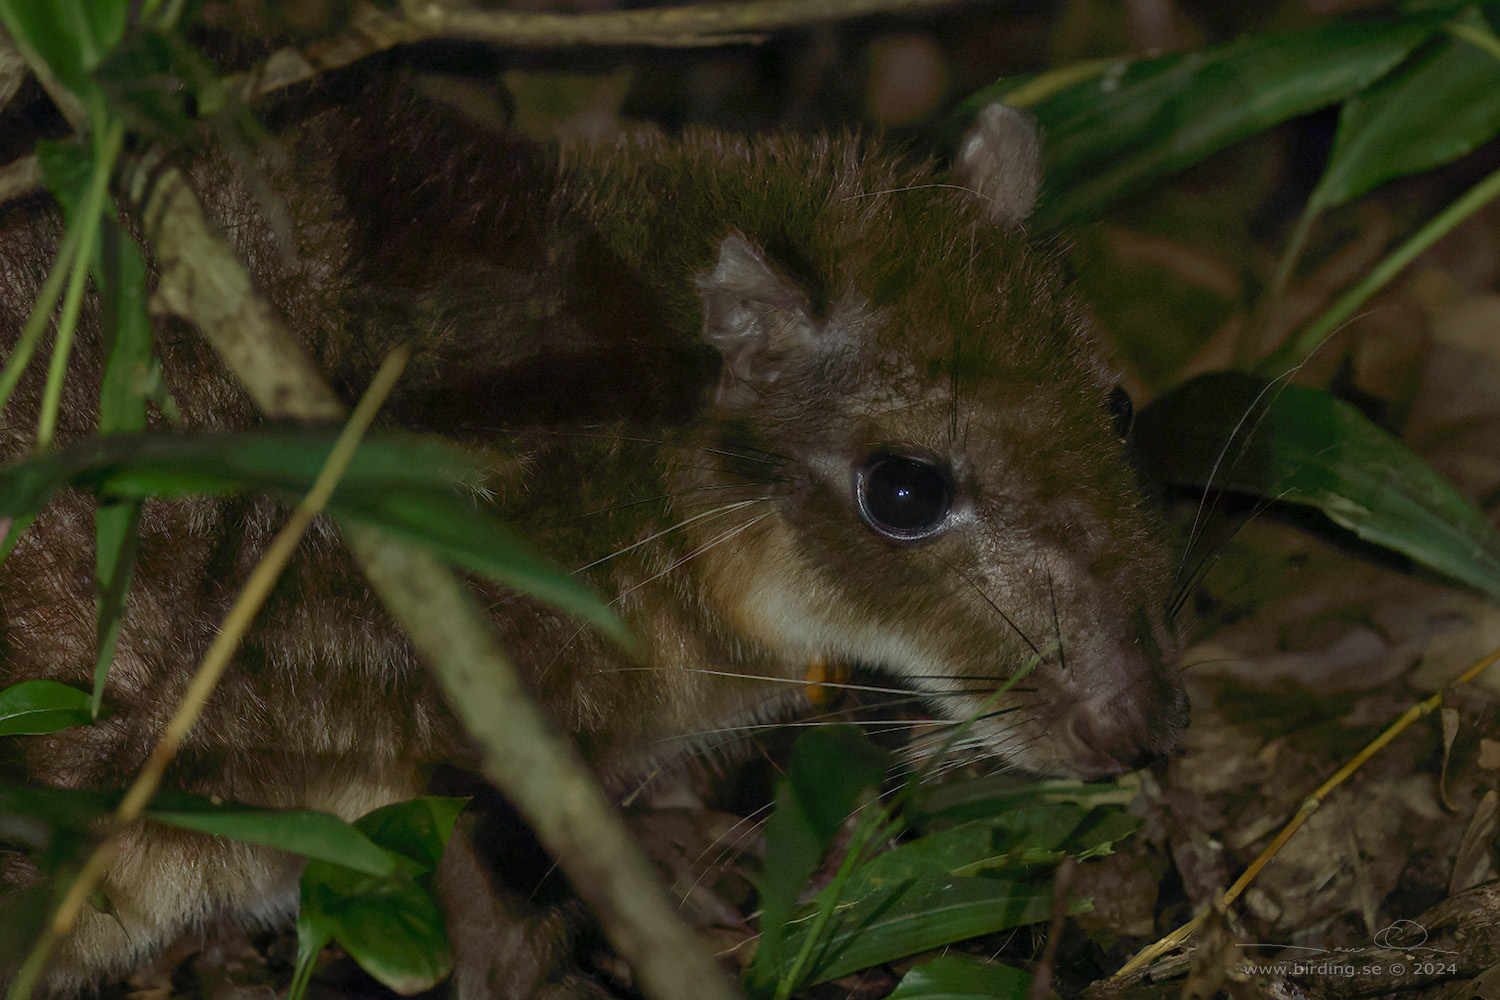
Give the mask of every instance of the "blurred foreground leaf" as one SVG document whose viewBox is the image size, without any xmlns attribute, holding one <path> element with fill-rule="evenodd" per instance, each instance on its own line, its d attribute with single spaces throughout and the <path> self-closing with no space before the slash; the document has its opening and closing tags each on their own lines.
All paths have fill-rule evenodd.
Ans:
<svg viewBox="0 0 1500 1000">
<path fill-rule="evenodd" d="M 90 698 L 88 694 L 70 686 L 50 680 L 31 680 L 18 683 L 0 691 L 0 736 L 47 734 L 91 721 Z"/>
<path fill-rule="evenodd" d="M 482 475 L 459 449 L 435 440 L 401 434 L 368 438 L 359 448 L 326 509 L 336 519 L 366 523 L 430 548 L 456 564 L 578 615 L 617 641 L 628 642 L 623 625 L 604 602 L 581 583 L 552 566 L 537 550 L 504 525 L 473 495 Z M 126 434 L 90 439 L 63 450 L 36 455 L 0 469 L 0 516 L 24 517 L 39 511 L 56 490 L 66 485 L 88 490 L 105 502 L 202 494 L 264 493 L 293 504 L 308 491 L 337 435 L 337 429 L 295 428 L 238 433 Z"/>
<path fill-rule="evenodd" d="M 396 861 L 352 825 L 329 813 L 312 810 L 281 810 L 215 802 L 207 798 L 179 793 L 160 793 L 143 815 L 148 819 L 182 828 L 285 850 L 315 858 L 333 860 L 368 873 L 385 874 L 396 870 Z M 120 791 L 0 785 L 0 813 L 12 816 L 27 816 L 58 830 L 85 830 L 97 837 L 96 820 L 113 812 L 124 794 Z"/>
</svg>

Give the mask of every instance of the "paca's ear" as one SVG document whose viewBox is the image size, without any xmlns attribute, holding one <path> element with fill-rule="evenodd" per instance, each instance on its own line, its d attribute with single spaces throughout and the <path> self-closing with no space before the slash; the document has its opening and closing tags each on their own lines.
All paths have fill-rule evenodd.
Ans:
<svg viewBox="0 0 1500 1000">
<path fill-rule="evenodd" d="M 758 248 L 736 233 L 722 240 L 714 269 L 698 278 L 697 284 L 704 306 L 704 339 L 723 354 L 724 366 L 718 391 L 718 403 L 732 406 L 754 402 L 762 387 L 805 368 L 819 350 L 820 327 L 811 314 L 807 299 L 795 285 L 777 272 Z"/>
<path fill-rule="evenodd" d="M 1033 119 L 1021 111 L 996 101 L 982 108 L 960 144 L 954 165 L 954 171 L 960 182 L 981 197 L 991 221 L 1008 226 L 1018 226 L 1029 216 L 1035 205 L 1041 181 L 1041 145 L 1039 132 Z"/>
</svg>

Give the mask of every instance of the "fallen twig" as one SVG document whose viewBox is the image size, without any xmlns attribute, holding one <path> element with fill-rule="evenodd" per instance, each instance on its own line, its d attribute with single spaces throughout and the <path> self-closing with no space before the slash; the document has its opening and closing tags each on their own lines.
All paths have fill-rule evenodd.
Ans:
<svg viewBox="0 0 1500 1000">
<path fill-rule="evenodd" d="M 1261 871 L 1321 805 L 1328 795 L 1414 722 L 1438 708 L 1449 688 L 1472 681 L 1500 659 L 1500 650 L 1496 650 L 1472 666 L 1427 699 L 1413 706 L 1305 799 L 1296 813 L 1270 844 L 1223 895 L 1218 903 L 1222 909 L 1233 904 Z M 1160 956 L 1181 945 L 1193 936 L 1211 911 L 1205 910 L 1186 923 L 1138 953 L 1109 978 L 1111 982 L 1120 982 L 1134 975 Z"/>
</svg>

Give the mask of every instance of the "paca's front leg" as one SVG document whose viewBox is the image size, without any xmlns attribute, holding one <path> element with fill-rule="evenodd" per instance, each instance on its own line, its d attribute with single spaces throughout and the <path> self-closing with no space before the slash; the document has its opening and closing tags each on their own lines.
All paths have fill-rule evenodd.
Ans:
<svg viewBox="0 0 1500 1000">
<path fill-rule="evenodd" d="M 586 917 L 578 900 L 551 900 L 552 892 L 532 893 L 509 886 L 487 860 L 481 860 L 472 840 L 473 823 L 461 822 L 448 843 L 439 873 L 438 886 L 447 919 L 455 963 L 451 986 L 458 1000 L 612 1000 L 616 995 L 580 971 L 577 962 L 578 931 Z M 506 859 L 496 858 L 497 865 L 504 866 Z"/>
</svg>

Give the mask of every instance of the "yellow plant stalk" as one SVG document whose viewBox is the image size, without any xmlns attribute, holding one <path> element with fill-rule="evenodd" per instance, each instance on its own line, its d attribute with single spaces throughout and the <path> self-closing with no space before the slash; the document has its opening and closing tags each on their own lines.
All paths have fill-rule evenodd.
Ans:
<svg viewBox="0 0 1500 1000">
<path fill-rule="evenodd" d="M 1500 659 L 1500 649 L 1483 658 L 1427 699 L 1413 706 L 1305 799 L 1296 813 L 1270 844 L 1222 896 L 1219 904 L 1225 908 L 1232 905 L 1283 846 L 1321 805 L 1324 799 L 1372 757 L 1418 719 L 1437 709 L 1450 688 L 1472 681 Z M 1205 921 L 1209 911 L 1203 911 L 1188 922 L 1138 953 L 1111 977 L 1110 981 L 1119 982 L 1128 978 L 1162 955 L 1187 941 Z"/>
<path fill-rule="evenodd" d="M 6 995 L 13 1000 L 28 998 L 56 942 L 71 931 L 84 907 L 114 857 L 117 834 L 139 818 L 160 785 L 165 769 L 199 716 L 253 620 L 314 518 L 321 512 L 344 473 L 358 445 L 407 362 L 409 351 L 403 346 L 387 356 L 331 450 L 310 491 L 296 507 L 250 575 L 223 622 L 160 739 L 115 812 L 106 835 L 84 863 Z"/>
</svg>

